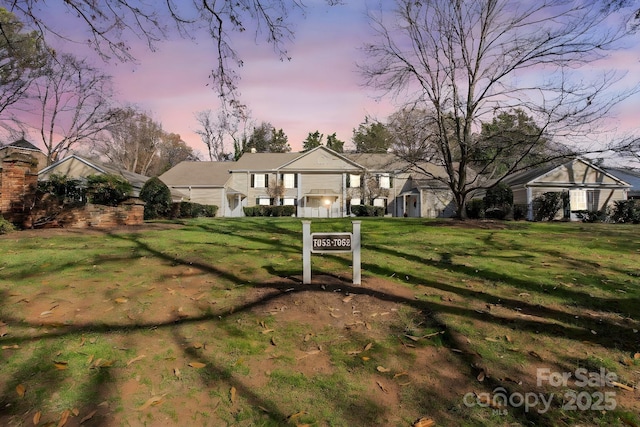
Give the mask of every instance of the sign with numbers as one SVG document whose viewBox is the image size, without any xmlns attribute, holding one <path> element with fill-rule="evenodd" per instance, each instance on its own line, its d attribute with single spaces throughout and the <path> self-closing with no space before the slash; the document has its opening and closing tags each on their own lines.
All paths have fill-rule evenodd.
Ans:
<svg viewBox="0 0 640 427">
<path fill-rule="evenodd" d="M 334 252 L 352 252 L 352 233 L 311 233 L 312 245 L 311 251 L 314 253 Z"/>
</svg>

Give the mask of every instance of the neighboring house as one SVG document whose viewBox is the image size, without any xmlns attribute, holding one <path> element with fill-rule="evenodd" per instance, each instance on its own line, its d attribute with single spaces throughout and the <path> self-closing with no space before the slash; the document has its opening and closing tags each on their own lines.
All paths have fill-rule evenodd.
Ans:
<svg viewBox="0 0 640 427">
<path fill-rule="evenodd" d="M 627 199 L 631 200 L 632 199 L 640 200 L 640 171 L 636 170 L 625 169 L 619 168 L 603 168 L 606 172 L 622 180 L 627 183 L 631 186 L 627 193 Z"/>
<path fill-rule="evenodd" d="M 301 217 L 343 217 L 351 215 L 351 206 L 365 204 L 383 207 L 387 215 L 424 217 L 453 216 L 450 192 L 440 184 L 426 180 L 425 175 L 409 168 L 409 164 L 398 160 L 393 154 L 344 154 L 335 152 L 322 145 L 306 152 L 298 153 L 245 153 L 236 162 L 182 162 L 159 177 L 168 186 L 189 195 L 191 202 L 218 205 L 218 216 L 233 217 L 245 216 L 243 208 L 262 205 L 296 205 L 296 216 Z"/>
<path fill-rule="evenodd" d="M 627 192 L 630 187 L 628 183 L 582 158 L 577 158 L 560 165 L 549 166 L 522 172 L 505 178 L 503 182 L 510 186 L 513 192 L 514 204 L 528 206 L 527 219 L 533 220 L 533 203 L 536 197 L 548 192 L 560 192 L 568 195 L 566 204 L 558 215 L 557 219 L 567 219 L 574 220 L 579 219 L 576 212 L 585 211 L 600 211 L 608 206 L 612 206 L 616 200 L 627 200 Z"/>
<path fill-rule="evenodd" d="M 76 154 L 72 154 L 60 160 L 41 170 L 38 174 L 38 180 L 47 180 L 53 175 L 59 175 L 66 176 L 70 178 L 83 180 L 90 175 L 116 175 L 121 177 L 128 181 L 132 186 L 132 197 L 139 197 L 140 191 L 142 187 L 149 177 L 111 166 L 98 161 L 87 159 Z"/>
<path fill-rule="evenodd" d="M 229 179 L 229 162 L 217 162 L 183 161 L 172 168 L 163 174 L 158 178 L 169 187 L 173 194 L 183 194 L 183 200 L 201 204 L 218 206 L 218 216 L 235 216 L 221 212 L 225 206 L 224 200 L 229 191 L 225 191 L 225 185 Z"/>
<path fill-rule="evenodd" d="M 41 150 L 31 143 L 27 141 L 23 138 L 22 138 L 14 142 L 1 146 L 0 147 L 0 161 L 5 158 L 14 153 L 23 153 L 32 155 L 38 162 L 37 169 L 40 170 L 47 166 L 47 157 Z"/>
</svg>

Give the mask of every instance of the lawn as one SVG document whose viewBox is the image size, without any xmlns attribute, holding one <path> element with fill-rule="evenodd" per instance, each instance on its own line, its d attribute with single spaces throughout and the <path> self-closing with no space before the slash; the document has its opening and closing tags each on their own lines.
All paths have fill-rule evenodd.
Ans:
<svg viewBox="0 0 640 427">
<path fill-rule="evenodd" d="M 376 218 L 362 220 L 362 286 L 352 285 L 351 254 L 313 254 L 311 284 L 302 285 L 302 224 L 298 218 L 195 219 L 181 223 L 151 223 L 139 228 L 111 230 L 28 230 L 0 236 L 0 426 L 222 426 L 387 426 L 640 425 L 640 227 L 614 224 L 487 222 Z M 313 219 L 311 232 L 351 232 L 351 219 Z"/>
</svg>

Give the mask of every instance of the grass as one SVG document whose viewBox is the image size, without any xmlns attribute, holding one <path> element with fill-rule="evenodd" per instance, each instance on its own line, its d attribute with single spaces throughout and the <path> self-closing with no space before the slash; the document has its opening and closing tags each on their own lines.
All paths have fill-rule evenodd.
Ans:
<svg viewBox="0 0 640 427">
<path fill-rule="evenodd" d="M 351 254 L 312 255 L 313 279 L 330 281 L 302 286 L 301 222 L 296 219 L 243 218 L 188 221 L 177 226 L 160 225 L 144 230 L 109 232 L 47 231 L 10 233 L 0 240 L 0 425 L 33 425 L 33 417 L 57 425 L 67 410 L 74 422 L 107 426 L 164 425 L 312 425 L 317 426 L 410 425 L 421 416 L 434 419 L 440 425 L 639 425 L 637 392 L 610 386 L 575 389 L 595 399 L 603 391 L 613 392 L 618 406 L 613 410 L 566 411 L 563 396 L 573 385 L 561 389 L 536 384 L 536 368 L 571 374 L 578 370 L 614 372 L 620 384 L 635 387 L 640 379 L 640 264 L 640 227 L 623 225 L 563 223 L 482 223 L 408 219 L 365 219 L 362 223 L 362 255 L 363 289 L 350 285 Z M 492 395 L 499 386 L 514 394 L 541 393 L 555 396 L 550 411 L 542 413 L 513 405 L 507 408 L 463 404 L 465 394 Z M 352 231 L 349 219 L 314 219 L 311 232 Z"/>
</svg>

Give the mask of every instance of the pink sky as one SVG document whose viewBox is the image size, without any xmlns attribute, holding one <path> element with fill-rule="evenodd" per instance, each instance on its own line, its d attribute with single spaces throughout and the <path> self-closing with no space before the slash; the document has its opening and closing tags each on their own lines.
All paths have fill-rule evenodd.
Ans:
<svg viewBox="0 0 640 427">
<path fill-rule="evenodd" d="M 356 67 L 356 61 L 361 59 L 359 50 L 369 30 L 364 8 L 343 5 L 334 7 L 318 6 L 311 9 L 314 13 L 296 23 L 295 40 L 287 46 L 292 61 L 281 61 L 266 42 L 255 46 L 252 39 L 237 45 L 245 65 L 240 70 L 241 80 L 239 84 L 242 101 L 247 104 L 253 119 L 258 124 L 264 121 L 285 132 L 293 151 L 301 150 L 303 141 L 309 133 L 318 130 L 326 136 L 335 132 L 338 138 L 350 144 L 353 129 L 363 122 L 367 115 L 384 120 L 393 110 L 389 102 L 377 102 L 373 91 L 362 86 L 363 81 Z M 208 81 L 213 52 L 208 37 L 205 33 L 197 43 L 189 40 L 174 40 L 161 43 L 157 52 L 151 53 L 142 49 L 136 54 L 139 64 L 110 64 L 107 69 L 112 75 L 121 100 L 135 104 L 151 114 L 155 120 L 161 123 L 166 131 L 180 134 L 183 140 L 201 152 L 207 151 L 194 131 L 198 126 L 193 114 L 206 109 L 217 110 L 218 100 Z"/>
<path fill-rule="evenodd" d="M 336 132 L 338 138 L 351 145 L 352 132 L 368 115 L 384 121 L 394 109 L 389 100 L 377 101 L 373 90 L 362 86 L 363 81 L 355 64 L 363 59 L 359 49 L 369 37 L 371 32 L 365 14 L 365 1 L 348 2 L 344 5 L 329 7 L 322 1 L 309 1 L 308 16 L 295 22 L 295 40 L 287 46 L 292 61 L 281 62 L 267 43 L 255 44 L 251 32 L 243 40 L 233 33 L 233 41 L 246 65 L 239 71 L 242 78 L 239 84 L 242 101 L 248 106 L 252 119 L 258 124 L 264 121 L 285 132 L 293 151 L 299 151 L 308 133 L 317 130 L 326 135 Z M 208 77 L 214 55 L 209 36 L 203 33 L 196 41 L 176 39 L 160 43 L 156 52 L 150 52 L 144 47 L 132 46 L 138 63 L 113 63 L 105 65 L 106 71 L 113 76 L 119 101 L 136 105 L 148 113 L 163 126 L 165 131 L 179 134 L 185 142 L 203 154 L 207 150 L 194 131 L 199 127 L 193 115 L 199 111 L 210 109 L 215 111 L 219 104 Z M 630 87 L 640 83 L 640 53 L 637 48 L 620 53 L 603 63 L 604 67 L 628 71 L 625 83 Z M 622 132 L 637 132 L 640 94 L 635 94 L 618 107 L 609 124 Z M 76 44 L 71 51 L 80 50 Z"/>
</svg>

